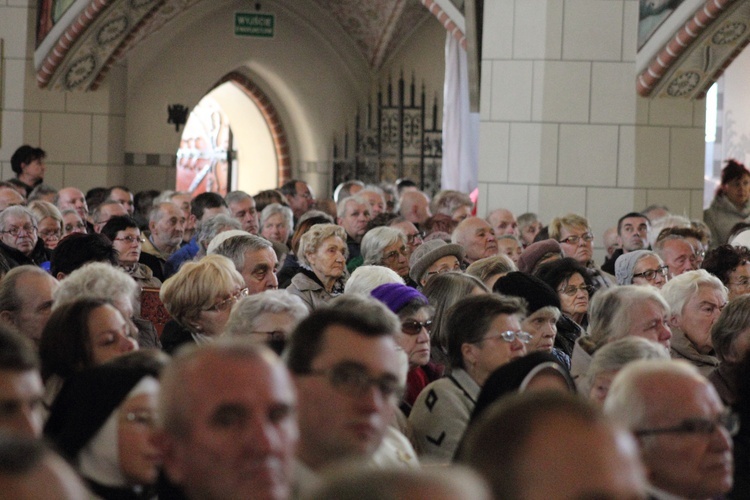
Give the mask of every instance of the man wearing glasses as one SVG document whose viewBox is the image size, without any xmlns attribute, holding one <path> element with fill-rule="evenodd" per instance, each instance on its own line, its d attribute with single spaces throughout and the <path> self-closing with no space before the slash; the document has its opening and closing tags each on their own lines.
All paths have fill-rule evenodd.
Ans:
<svg viewBox="0 0 750 500">
<path fill-rule="evenodd" d="M 313 486 L 320 471 L 333 463 L 355 459 L 376 464 L 416 465 L 416 458 L 405 437 L 388 425 L 403 386 L 405 364 L 399 356 L 394 336 L 400 329 L 399 319 L 382 304 L 373 299 L 345 295 L 334 300 L 329 307 L 316 310 L 295 329 L 288 343 L 287 362 L 297 389 L 300 438 L 297 455 L 297 486 L 301 493 Z"/>
<path fill-rule="evenodd" d="M 49 260 L 49 255 L 45 249 L 43 240 L 38 238 L 37 227 L 34 216 L 27 208 L 20 206 L 11 206 L 0 212 L 0 255 L 5 258 L 9 267 L 13 268 L 22 265 L 39 265 Z"/>
<path fill-rule="evenodd" d="M 605 412 L 627 426 L 638 440 L 642 460 L 647 469 L 650 496 L 655 499 L 692 498 L 717 498 L 727 493 L 732 487 L 733 475 L 732 436 L 738 431 L 738 420 L 735 414 L 727 412 L 712 384 L 693 367 L 683 362 L 668 360 L 649 360 L 631 363 L 618 374 L 611 387 L 604 406 Z"/>
</svg>

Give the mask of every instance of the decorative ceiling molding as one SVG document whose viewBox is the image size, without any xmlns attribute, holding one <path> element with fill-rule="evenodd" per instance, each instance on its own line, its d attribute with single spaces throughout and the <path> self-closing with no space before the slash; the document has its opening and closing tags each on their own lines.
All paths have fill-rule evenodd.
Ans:
<svg viewBox="0 0 750 500">
<path fill-rule="evenodd" d="M 704 6 L 697 11 L 673 37 L 638 77 L 636 82 L 637 92 L 644 97 L 667 97 L 687 99 L 701 99 L 710 87 L 721 75 L 726 68 L 750 42 L 750 2 L 735 0 L 707 0 Z"/>
<path fill-rule="evenodd" d="M 37 73 L 37 81 L 40 87 L 49 87 L 60 90 L 95 90 L 111 65 L 121 55 L 123 46 L 163 4 L 165 0 L 93 0 L 65 31 L 49 54 L 43 60 Z"/>
<path fill-rule="evenodd" d="M 204 0 L 93 0 L 66 29 L 49 53 L 35 54 L 40 63 L 37 69 L 37 82 L 40 87 L 66 91 L 77 90 L 96 90 L 114 63 L 139 43 L 156 32 L 178 15 L 195 6 Z M 466 39 L 462 30 L 440 5 L 440 0 L 367 0 L 310 0 L 330 14 L 354 42 L 372 70 L 378 70 L 390 54 L 394 53 L 420 23 L 432 15 L 466 48 Z"/>
</svg>

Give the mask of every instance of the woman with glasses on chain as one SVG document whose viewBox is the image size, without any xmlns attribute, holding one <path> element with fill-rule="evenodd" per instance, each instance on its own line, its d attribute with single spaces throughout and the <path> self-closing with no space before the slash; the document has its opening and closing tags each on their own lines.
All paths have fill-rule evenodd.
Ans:
<svg viewBox="0 0 750 500">
<path fill-rule="evenodd" d="M 185 263 L 176 274 L 165 281 L 160 291 L 160 297 L 172 319 L 165 326 L 161 339 L 163 350 L 171 355 L 181 344 L 193 342 L 200 344 L 212 341 L 223 333 L 233 305 L 248 292 L 242 276 L 235 268 L 231 260 L 221 255 L 209 255 L 198 261 Z"/>
<path fill-rule="evenodd" d="M 660 289 L 669 281 L 669 270 L 662 260 L 656 253 L 646 250 L 638 250 L 621 255 L 615 262 L 615 272 L 618 285 L 636 285 L 645 286 L 649 285 Z"/>
<path fill-rule="evenodd" d="M 526 354 L 526 345 L 531 339 L 531 335 L 521 330 L 521 320 L 526 311 L 518 299 L 489 294 L 467 297 L 456 303 L 448 312 L 447 326 L 448 340 L 448 355 L 452 368 L 451 374 L 428 385 L 417 397 L 409 418 L 418 447 L 426 458 L 445 464 L 451 460 L 467 425 L 481 389 L 490 374 L 507 363 Z"/>
<path fill-rule="evenodd" d="M 143 237 L 136 221 L 131 216 L 115 216 L 110 219 L 101 230 L 101 234 L 109 238 L 117 254 L 118 266 L 126 272 L 142 287 L 148 287 L 159 288 L 162 284 L 160 280 L 154 276 L 152 270 L 147 266 L 139 262 L 143 244 L 145 240 Z"/>
<path fill-rule="evenodd" d="M 743 295 L 750 294 L 750 250 L 743 246 L 722 245 L 709 251 L 706 255 L 701 267 L 718 278 L 726 287 L 728 291 L 728 301 Z"/>
</svg>

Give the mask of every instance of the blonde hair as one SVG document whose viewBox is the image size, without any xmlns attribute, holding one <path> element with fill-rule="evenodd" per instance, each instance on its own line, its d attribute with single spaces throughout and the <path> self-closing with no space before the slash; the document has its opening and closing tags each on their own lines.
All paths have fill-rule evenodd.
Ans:
<svg viewBox="0 0 750 500">
<path fill-rule="evenodd" d="M 241 288 L 245 287 L 243 277 L 235 268 L 231 260 L 221 255 L 209 255 L 197 261 L 188 262 L 183 265 L 176 274 L 165 281 L 160 291 L 160 298 L 173 318 L 184 327 L 197 318 L 201 311 L 211 307 L 218 296 L 237 286 Z"/>
<path fill-rule="evenodd" d="M 590 226 L 586 218 L 577 214 L 573 214 L 571 213 L 564 216 L 553 218 L 548 227 L 549 237 L 555 240 L 559 241 L 563 227 L 582 229 L 590 231 Z"/>
<path fill-rule="evenodd" d="M 63 219 L 60 211 L 54 204 L 41 200 L 35 200 L 28 204 L 27 208 L 33 213 L 38 225 L 43 219 L 50 217 L 59 222 L 63 226 Z"/>
</svg>

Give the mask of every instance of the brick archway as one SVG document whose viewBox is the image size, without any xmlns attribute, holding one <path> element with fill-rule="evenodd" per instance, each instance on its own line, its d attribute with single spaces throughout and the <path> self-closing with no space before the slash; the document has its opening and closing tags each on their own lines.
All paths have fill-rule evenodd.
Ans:
<svg viewBox="0 0 750 500">
<path fill-rule="evenodd" d="M 213 86 L 211 90 L 227 82 L 233 83 L 251 99 L 259 109 L 269 128 L 275 149 L 277 160 L 277 169 L 278 185 L 280 186 L 292 178 L 291 167 L 291 160 L 287 134 L 274 105 L 265 93 L 247 76 L 237 71 L 233 71 L 224 76 Z"/>
</svg>

